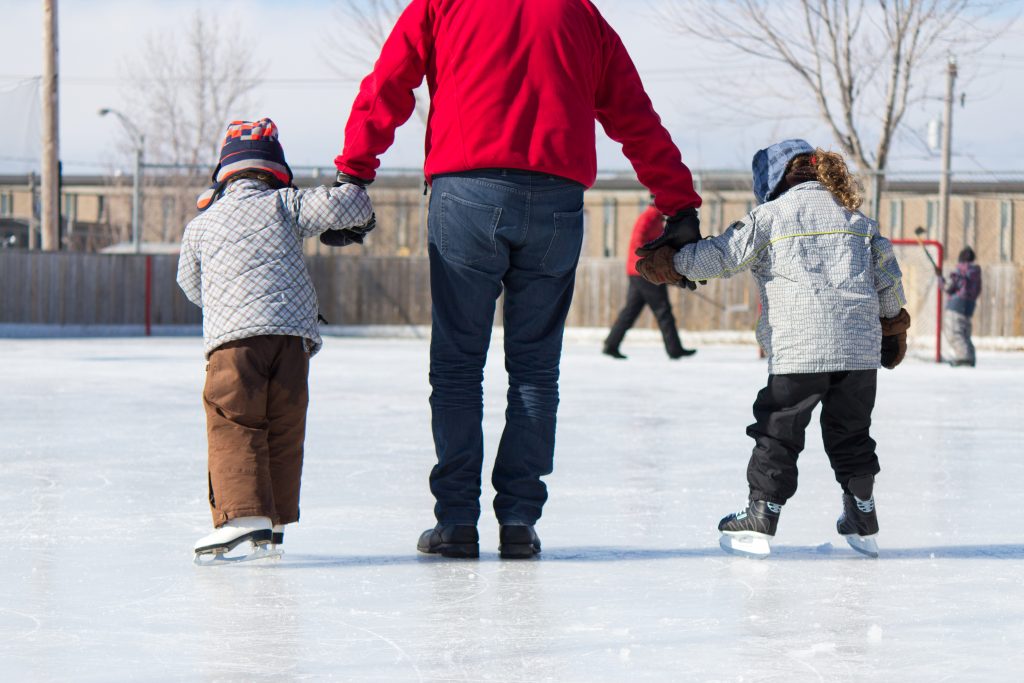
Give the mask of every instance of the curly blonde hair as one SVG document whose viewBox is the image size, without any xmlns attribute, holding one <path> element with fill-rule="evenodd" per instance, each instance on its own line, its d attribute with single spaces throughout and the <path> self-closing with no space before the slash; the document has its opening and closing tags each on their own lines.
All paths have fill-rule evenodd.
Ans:
<svg viewBox="0 0 1024 683">
<path fill-rule="evenodd" d="M 852 211 L 858 209 L 863 200 L 861 185 L 854 175 L 850 172 L 843 157 L 837 153 L 817 148 L 813 154 L 803 154 L 793 158 L 790 163 L 787 172 L 802 167 L 812 167 L 818 180 L 843 206 Z"/>
</svg>

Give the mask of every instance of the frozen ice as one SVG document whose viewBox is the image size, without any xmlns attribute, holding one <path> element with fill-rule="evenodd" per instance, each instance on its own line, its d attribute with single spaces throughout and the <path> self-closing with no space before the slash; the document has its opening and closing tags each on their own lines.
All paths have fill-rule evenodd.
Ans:
<svg viewBox="0 0 1024 683">
<path fill-rule="evenodd" d="M 858 555 L 835 531 L 841 499 L 812 421 L 797 495 L 784 509 L 770 559 L 757 561 L 725 555 L 718 547 L 717 521 L 745 503 L 750 407 L 767 371 L 750 346 L 702 346 L 695 357 L 671 362 L 658 345 L 629 338 L 624 362 L 601 356 L 597 342 L 569 339 L 564 355 L 555 474 L 547 478 L 551 497 L 538 528 L 545 550 L 536 561 L 500 561 L 486 472 L 480 560 L 445 560 L 415 553 L 417 535 L 433 523 L 427 475 L 434 461 L 428 406 L 427 343 L 424 339 L 330 338 L 311 366 L 311 397 L 300 523 L 288 528 L 281 561 L 206 568 L 192 566 L 192 543 L 212 528 L 206 498 L 202 344 L 199 338 L 0 339 L 0 512 L 6 521 L 0 570 L 0 677 L 10 681 L 208 680 L 483 681 L 1019 680 L 1024 667 L 1024 540 L 1019 513 L 1024 470 L 1024 354 L 982 352 L 976 369 L 952 368 L 911 358 L 895 371 L 882 371 L 873 428 L 882 468 L 875 490 L 881 528 L 877 561 Z M 487 368 L 485 429 L 489 468 L 502 423 L 506 379 L 497 342 Z"/>
</svg>

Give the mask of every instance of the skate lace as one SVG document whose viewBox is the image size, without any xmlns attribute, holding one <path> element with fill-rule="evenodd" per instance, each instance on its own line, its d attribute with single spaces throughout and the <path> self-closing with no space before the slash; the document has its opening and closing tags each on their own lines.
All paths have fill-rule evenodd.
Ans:
<svg viewBox="0 0 1024 683">
<path fill-rule="evenodd" d="M 866 500 L 862 500 L 854 496 L 854 499 L 857 507 L 860 512 L 865 514 L 870 513 L 874 510 L 875 506 L 874 502 L 873 497 Z"/>
</svg>

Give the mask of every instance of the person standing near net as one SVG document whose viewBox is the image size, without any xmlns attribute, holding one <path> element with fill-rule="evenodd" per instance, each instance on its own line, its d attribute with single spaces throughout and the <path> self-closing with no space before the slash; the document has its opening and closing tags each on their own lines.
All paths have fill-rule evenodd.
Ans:
<svg viewBox="0 0 1024 683">
<path fill-rule="evenodd" d="M 697 351 L 684 348 L 680 339 L 668 294 L 668 285 L 657 285 L 644 280 L 636 270 L 636 263 L 640 257 L 636 251 L 660 236 L 664 228 L 665 218 L 653 203 L 653 197 L 652 202 L 638 218 L 633 227 L 626 263 L 626 271 L 629 283 L 625 305 L 619 314 L 604 342 L 603 353 L 617 359 L 625 359 L 619 348 L 627 332 L 634 324 L 645 306 L 649 306 L 657 321 L 668 356 L 673 360 L 692 355 Z"/>
<path fill-rule="evenodd" d="M 976 363 L 975 348 L 972 341 L 972 319 L 976 304 L 982 290 L 982 270 L 975 262 L 975 251 L 968 245 L 959 254 L 957 267 L 944 282 L 948 299 L 945 307 L 944 330 L 954 355 L 948 362 L 954 367 L 963 366 L 975 367 Z"/>
<path fill-rule="evenodd" d="M 719 525 L 723 550 L 759 557 L 768 556 L 783 506 L 797 490 L 797 459 L 804 446 L 806 429 L 816 406 L 821 405 L 820 423 L 825 450 L 842 491 L 843 512 L 836 527 L 855 550 L 876 557 L 878 525 L 873 494 L 874 477 L 880 470 L 870 429 L 877 385 L 877 367 L 895 368 L 904 358 L 910 317 L 906 311 L 901 272 L 890 242 L 880 235 L 877 224 L 857 210 L 862 199 L 841 155 L 815 148 L 803 140 L 785 140 L 756 153 L 752 164 L 754 193 L 760 205 L 722 234 L 679 249 L 663 248 L 638 262 L 639 273 L 654 283 L 672 283 L 684 276 L 692 280 L 726 278 L 749 269 L 758 283 L 763 307 L 756 336 L 768 359 L 769 380 L 753 404 L 755 422 L 746 429 L 756 443 L 747 468 L 748 507 L 723 519 Z"/>
<path fill-rule="evenodd" d="M 419 536 L 418 551 L 450 557 L 477 557 L 483 451 L 483 372 L 498 297 L 504 291 L 504 352 L 509 381 L 504 426 L 491 477 L 496 493 L 493 506 L 499 525 L 499 553 L 504 558 L 530 558 L 541 551 L 535 526 L 548 496 L 542 477 L 552 472 L 562 339 L 583 239 L 583 193 L 596 179 L 595 119 L 619 143 L 662 213 L 671 217 L 658 241 L 679 246 L 700 237 L 696 208 L 701 204 L 690 172 L 655 111 L 621 40 L 589 0 L 412 0 L 384 44 L 372 73 L 363 81 L 346 125 L 343 152 L 334 160 L 340 175 L 367 183 L 374 179 L 380 155 L 392 145 L 395 131 L 415 111 L 414 89 L 426 78 L 431 101 L 426 129 L 425 175 L 431 186 L 428 226 L 432 318 L 430 369 L 432 428 L 437 461 L 430 474 L 436 525 Z"/>
</svg>

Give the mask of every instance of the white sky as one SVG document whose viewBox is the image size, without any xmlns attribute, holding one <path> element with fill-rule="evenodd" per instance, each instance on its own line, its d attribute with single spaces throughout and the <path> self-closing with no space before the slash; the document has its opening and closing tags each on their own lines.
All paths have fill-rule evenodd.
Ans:
<svg viewBox="0 0 1024 683">
<path fill-rule="evenodd" d="M 119 151 L 123 134 L 114 120 L 95 115 L 100 107 L 124 107 L 123 64 L 139 54 L 148 34 L 183 31 L 194 10 L 203 4 L 266 48 L 258 52 L 268 61 L 267 81 L 255 90 L 253 111 L 239 112 L 240 119 L 270 115 L 278 124 L 290 163 L 329 167 L 341 144 L 343 126 L 358 84 L 312 81 L 337 78 L 322 52 L 328 30 L 343 31 L 331 14 L 328 0 L 219 2 L 215 6 L 195 0 L 60 0 L 61 148 L 66 171 L 101 171 L 116 163 L 128 165 Z M 767 104 L 749 87 L 728 86 L 725 80 L 742 74 L 771 76 L 766 86 L 785 92 L 784 72 L 748 64 L 743 57 L 668 32 L 652 15 L 648 0 L 595 0 L 631 51 L 657 108 L 691 168 L 746 168 L 755 150 L 783 137 L 806 137 L 825 146 L 835 146 L 824 129 L 810 116 L 793 116 L 784 120 L 757 114 Z M 1024 136 L 1018 119 L 1024 106 L 1024 22 L 1020 21 L 979 55 L 962 58 L 957 91 L 966 93 L 966 106 L 954 110 L 955 171 L 1020 170 L 1024 165 Z M 11 124 L 18 113 L 3 92 L 21 79 L 41 73 L 41 2 L 0 0 L 0 121 L 9 135 L 33 138 L 38 132 Z M 924 138 L 928 120 L 941 116 L 941 100 L 934 98 L 915 106 L 908 115 L 908 131 L 896 149 L 890 169 L 938 170 L 939 161 L 911 138 Z M 384 167 L 420 167 L 422 158 L 422 126 L 413 119 L 400 131 L 395 145 L 382 160 Z M 603 169 L 628 168 L 616 145 L 602 136 L 598 155 Z M 0 173 L 12 170 L 7 157 L 23 155 L 24 144 L 0 145 Z M 941 66 L 926 74 L 928 89 L 940 95 L 944 76 Z M 291 77 L 305 80 L 289 84 Z"/>
</svg>

